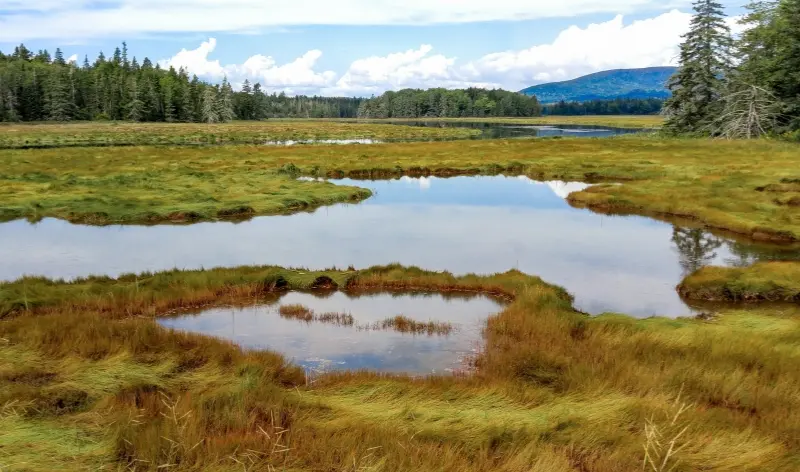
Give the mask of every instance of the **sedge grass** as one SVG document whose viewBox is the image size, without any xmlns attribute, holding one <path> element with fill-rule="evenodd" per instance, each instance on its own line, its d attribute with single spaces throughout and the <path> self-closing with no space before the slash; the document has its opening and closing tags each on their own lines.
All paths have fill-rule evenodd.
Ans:
<svg viewBox="0 0 800 472">
<path fill-rule="evenodd" d="M 289 141 L 301 141 L 353 140 L 364 139 L 386 141 L 464 139 L 476 136 L 480 131 L 467 129 L 400 127 L 384 124 L 367 124 L 344 120 L 271 120 L 267 121 L 239 121 L 221 124 L 175 123 L 94 122 L 60 123 L 55 124 L 41 123 L 37 124 L 17 123 L 0 125 L 0 149 L 45 148 L 56 148 L 90 146 L 102 147 L 151 145 L 190 146 L 279 143 Z"/>
<path fill-rule="evenodd" d="M 56 217 L 78 222 L 102 224 L 125 223 L 188 222 L 206 219 L 239 218 L 302 210 L 337 202 L 362 200 L 370 195 L 368 190 L 316 182 L 296 181 L 299 175 L 365 178 L 391 178 L 403 175 L 433 175 L 524 174 L 536 179 L 613 182 L 618 185 L 598 185 L 570 195 L 572 205 L 613 213 L 632 213 L 663 217 L 679 217 L 749 237 L 766 240 L 797 241 L 800 237 L 800 213 L 789 202 L 799 194 L 790 182 L 799 178 L 800 154 L 797 144 L 768 141 L 718 141 L 627 136 L 601 139 L 523 140 L 499 140 L 271 149 L 249 146 L 227 146 L 211 148 L 161 147 L 136 147 L 108 149 L 90 148 L 0 151 L 0 219 Z"/>
<path fill-rule="evenodd" d="M 684 279 L 677 289 L 683 297 L 692 300 L 725 301 L 749 301 L 800 302 L 800 263 L 794 262 L 765 262 L 746 267 L 704 267 Z"/>
</svg>

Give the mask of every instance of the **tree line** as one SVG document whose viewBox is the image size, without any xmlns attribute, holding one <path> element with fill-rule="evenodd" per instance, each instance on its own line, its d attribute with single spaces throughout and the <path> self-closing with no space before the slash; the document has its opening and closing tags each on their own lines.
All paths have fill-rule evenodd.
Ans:
<svg viewBox="0 0 800 472">
<path fill-rule="evenodd" d="M 442 88 L 427 89 L 406 89 L 398 91 L 390 91 L 361 103 L 358 112 L 358 118 L 402 118 L 445 117 L 528 117 L 541 115 L 541 106 L 535 97 L 502 90 L 489 90 L 474 88 L 451 90 Z"/>
<path fill-rule="evenodd" d="M 664 103 L 663 99 L 652 98 L 642 99 L 619 98 L 610 100 L 593 100 L 585 102 L 571 102 L 561 101 L 557 103 L 547 104 L 542 107 L 542 115 L 548 115 L 573 116 L 584 115 L 654 115 L 660 113 Z"/>
<path fill-rule="evenodd" d="M 23 45 L 17 46 L 11 54 L 0 53 L 0 121 L 28 121 L 115 120 L 177 122 L 225 122 L 235 119 L 261 119 L 273 117 L 356 117 L 359 106 L 363 100 L 358 98 L 288 97 L 284 94 L 266 94 L 258 84 L 245 83 L 241 91 L 235 92 L 226 78 L 221 84 L 214 85 L 201 81 L 183 69 L 165 68 L 147 58 L 139 62 L 135 57 L 129 58 L 127 46 L 124 42 L 109 59 L 101 52 L 92 63 L 86 56 L 80 64 L 66 61 L 61 50 L 57 48 L 52 56 L 47 50 L 31 51 Z"/>
<path fill-rule="evenodd" d="M 721 3 L 714 0 L 696 0 L 693 5 L 695 14 L 680 49 L 679 70 L 668 83 L 673 96 L 665 102 L 666 129 L 675 134 L 707 135 L 734 138 L 750 138 L 766 135 L 788 135 L 800 139 L 800 33 L 800 0 L 758 0 L 746 6 L 748 13 L 741 21 L 746 28 L 739 38 L 732 38 Z"/>
</svg>

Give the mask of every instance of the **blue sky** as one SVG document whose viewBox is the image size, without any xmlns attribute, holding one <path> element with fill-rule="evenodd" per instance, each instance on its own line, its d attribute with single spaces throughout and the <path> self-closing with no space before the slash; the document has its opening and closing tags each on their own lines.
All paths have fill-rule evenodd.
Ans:
<svg viewBox="0 0 800 472">
<path fill-rule="evenodd" d="M 267 90 L 330 95 L 369 95 L 406 87 L 461 87 L 473 85 L 517 89 L 533 84 L 573 78 L 591 72 L 615 68 L 667 65 L 674 63 L 677 45 L 689 22 L 690 3 L 685 0 L 491 0 L 225 0 L 0 0 L 0 50 L 8 51 L 22 41 L 31 49 L 62 47 L 66 57 L 88 55 L 91 61 L 102 49 L 108 56 L 121 41 L 126 40 L 131 54 L 141 58 L 147 56 L 165 66 L 184 67 L 213 83 L 227 76 L 235 85 L 247 80 L 261 83 Z M 742 14 L 737 1 L 726 3 L 730 15 Z"/>
</svg>

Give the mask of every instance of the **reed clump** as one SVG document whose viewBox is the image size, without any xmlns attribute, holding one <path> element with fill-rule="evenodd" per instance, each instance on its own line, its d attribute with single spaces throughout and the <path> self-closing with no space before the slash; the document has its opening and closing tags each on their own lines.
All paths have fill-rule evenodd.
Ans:
<svg viewBox="0 0 800 472">
<path fill-rule="evenodd" d="M 315 322 L 330 324 L 338 326 L 354 326 L 355 320 L 351 314 L 346 313 L 328 312 L 320 314 L 316 314 L 313 310 L 303 305 L 297 304 L 291 304 L 289 305 L 281 305 L 278 310 L 281 318 L 300 320 L 308 323 Z"/>
<path fill-rule="evenodd" d="M 295 319 L 307 322 L 310 322 L 315 320 L 314 312 L 309 308 L 299 304 L 293 304 L 291 305 L 283 305 L 279 307 L 279 313 L 281 317 L 289 319 Z"/>
<path fill-rule="evenodd" d="M 403 315 L 398 315 L 372 325 L 370 329 L 392 330 L 400 333 L 421 334 L 426 334 L 429 336 L 444 336 L 449 335 L 453 332 L 455 328 L 453 324 L 448 322 L 431 321 L 425 322 L 416 321 Z"/>
</svg>

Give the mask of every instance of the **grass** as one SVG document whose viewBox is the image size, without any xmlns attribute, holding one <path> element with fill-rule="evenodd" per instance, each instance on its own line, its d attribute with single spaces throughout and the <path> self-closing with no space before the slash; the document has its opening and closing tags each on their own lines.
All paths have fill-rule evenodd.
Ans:
<svg viewBox="0 0 800 472">
<path fill-rule="evenodd" d="M 0 151 L 0 219 L 54 217 L 94 224 L 174 222 L 247 217 L 301 210 L 341 201 L 357 201 L 370 195 L 367 190 L 296 180 L 298 175 L 367 178 L 389 178 L 407 175 L 525 174 L 534 178 L 615 182 L 623 185 L 601 185 L 570 195 L 571 204 L 611 213 L 634 213 L 666 218 L 679 217 L 761 240 L 800 241 L 800 213 L 789 202 L 800 194 L 793 181 L 800 178 L 800 153 L 797 144 L 771 141 L 719 141 L 626 136 L 598 139 L 501 140 L 280 148 L 233 146 L 196 148 L 170 147 L 88 148 Z"/>
<path fill-rule="evenodd" d="M 283 305 L 279 307 L 279 314 L 282 318 L 299 320 L 306 322 L 317 322 L 331 324 L 338 326 L 354 326 L 355 320 L 352 315 L 345 313 L 328 312 L 317 315 L 309 308 L 299 304 L 294 304 L 290 305 Z"/>
<path fill-rule="evenodd" d="M 677 470 L 795 471 L 800 465 L 800 308 L 727 309 L 712 321 L 692 319 L 635 319 L 614 315 L 589 318 L 574 311 L 566 291 L 516 271 L 490 276 L 455 276 L 393 265 L 358 271 L 311 271 L 264 267 L 169 272 L 61 282 L 32 277 L 0 285 L 0 405 L 26 405 L 1 417 L 0 461 L 22 470 L 105 468 L 111 470 L 255 470 L 606 471 L 639 470 L 654 425 L 668 438 L 665 421 L 673 412 L 677 395 L 690 407 L 683 413 L 686 428 L 670 461 Z M 152 318 L 178 309 L 220 304 L 251 303 L 277 290 L 316 287 L 389 291 L 414 290 L 488 294 L 509 301 L 505 309 L 487 321 L 484 347 L 472 376 L 412 378 L 358 372 L 325 374 L 308 385 L 302 371 L 275 353 L 243 350 L 225 341 L 161 328 Z"/>
<path fill-rule="evenodd" d="M 401 127 L 384 124 L 366 124 L 345 120 L 270 120 L 261 122 L 251 121 L 237 121 L 225 124 L 167 123 L 99 122 L 81 122 L 66 124 L 0 124 L 0 149 L 77 147 L 84 146 L 137 146 L 142 145 L 201 146 L 227 144 L 264 144 L 269 142 L 348 139 L 370 139 L 382 141 L 465 139 L 480 133 L 475 130 L 450 128 L 423 128 Z"/>
<path fill-rule="evenodd" d="M 392 330 L 401 333 L 416 334 L 420 335 L 425 334 L 429 336 L 446 336 L 450 334 L 454 331 L 454 327 L 452 323 L 431 321 L 425 322 L 416 321 L 403 315 L 398 315 L 374 324 L 370 329 Z"/>
<path fill-rule="evenodd" d="M 309 308 L 299 304 L 294 304 L 290 305 L 283 305 L 279 307 L 279 315 L 284 318 L 289 319 L 294 319 L 308 322 L 315 321 L 314 312 Z"/>
<path fill-rule="evenodd" d="M 680 294 L 687 299 L 717 301 L 756 301 L 795 302 L 800 303 L 800 263 L 794 262 L 765 262 L 746 267 L 705 267 L 685 278 L 678 288 Z"/>
</svg>

